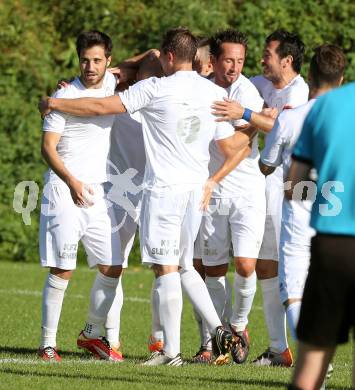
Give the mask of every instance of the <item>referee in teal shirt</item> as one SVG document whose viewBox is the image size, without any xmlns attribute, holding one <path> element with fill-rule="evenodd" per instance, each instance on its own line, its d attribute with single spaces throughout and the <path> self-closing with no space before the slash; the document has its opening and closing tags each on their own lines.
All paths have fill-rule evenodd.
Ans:
<svg viewBox="0 0 355 390">
<path fill-rule="evenodd" d="M 318 99 L 305 121 L 302 132 L 293 152 L 293 161 L 289 173 L 292 188 L 284 192 L 287 198 L 292 199 L 294 186 L 301 182 L 309 180 L 310 168 L 315 168 L 317 175 L 317 191 L 312 210 L 311 225 L 317 232 L 311 243 L 311 262 L 305 287 L 297 333 L 299 341 L 299 350 L 291 389 L 319 389 L 322 385 L 329 364 L 334 354 L 337 344 L 348 342 L 350 330 L 355 331 L 355 83 L 353 82 L 326 94 Z M 353 388 L 355 388 L 355 381 L 353 376 Z"/>
</svg>

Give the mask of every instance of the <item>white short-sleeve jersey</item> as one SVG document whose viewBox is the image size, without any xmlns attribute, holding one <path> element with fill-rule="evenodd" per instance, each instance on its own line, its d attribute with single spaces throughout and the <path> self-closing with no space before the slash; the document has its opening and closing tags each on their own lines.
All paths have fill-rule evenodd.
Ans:
<svg viewBox="0 0 355 390">
<path fill-rule="evenodd" d="M 265 165 L 274 167 L 281 166 L 283 171 L 283 177 L 286 178 L 291 162 L 291 157 L 294 146 L 301 132 L 304 120 L 315 102 L 312 98 L 309 102 L 294 109 L 284 110 L 279 116 L 275 123 L 275 125 L 267 138 L 265 147 L 261 155 L 261 160 Z M 314 234 L 314 230 L 309 226 L 310 214 L 312 203 L 311 201 L 289 201 L 284 198 L 282 214 L 282 225 L 281 242 L 286 241 L 301 244 L 310 245 L 310 239 Z"/>
<path fill-rule="evenodd" d="M 144 184 L 146 189 L 158 189 L 173 185 L 182 185 L 187 191 L 190 184 L 203 184 L 208 177 L 209 145 L 211 141 L 227 138 L 234 134 L 233 126 L 228 123 L 217 123 L 211 112 L 211 106 L 213 102 L 227 96 L 225 91 L 192 71 L 179 71 L 168 77 L 157 78 L 153 77 L 139 82 L 125 91 L 119 94 L 124 105 L 130 115 L 139 110 L 141 117 L 145 149 L 147 158 L 145 172 Z"/>
<path fill-rule="evenodd" d="M 309 88 L 307 84 L 304 80 L 301 75 L 297 75 L 291 82 L 282 89 L 278 89 L 273 86 L 272 82 L 268 80 L 263 76 L 259 75 L 251 78 L 250 80 L 255 86 L 258 90 L 260 94 L 263 98 L 267 106 L 270 107 L 277 108 L 279 112 L 285 109 L 290 108 L 294 108 L 306 103 L 308 99 L 309 92 Z"/>
<path fill-rule="evenodd" d="M 257 136 L 253 138 L 251 155 L 246 158 L 230 173 L 222 180 L 213 192 L 213 198 L 229 198 L 237 196 L 241 190 L 247 190 L 259 183 L 264 184 L 264 178 L 258 166 L 259 153 Z M 229 98 L 238 102 L 243 106 L 257 112 L 261 112 L 263 105 L 263 101 L 254 85 L 244 76 L 241 74 L 235 82 L 230 87 L 226 89 Z M 211 160 L 209 165 L 209 169 L 211 173 L 216 171 L 223 161 L 223 156 L 215 143 L 211 143 L 210 148 Z M 247 123 L 244 119 L 233 121 L 233 126 L 241 126 Z"/>
<path fill-rule="evenodd" d="M 43 130 L 62 134 L 57 146 L 57 151 L 65 166 L 75 178 L 85 183 L 103 183 L 107 181 L 106 166 L 110 143 L 110 132 L 114 117 L 113 115 L 92 117 L 79 117 L 56 111 L 52 111 L 45 119 L 43 125 Z M 68 99 L 86 97 L 103 97 L 113 95 L 116 83 L 114 76 L 110 73 L 106 71 L 102 87 L 98 89 L 87 89 L 80 81 L 79 77 L 75 78 L 68 87 L 56 91 L 53 96 L 59 98 L 66 98 Z M 62 181 L 50 168 L 46 175 L 46 180 L 53 183 L 58 182 Z"/>
<path fill-rule="evenodd" d="M 111 141 L 109 157 L 109 170 L 110 174 L 115 175 L 123 173 L 128 169 L 133 169 L 137 172 L 132 179 L 135 185 L 141 185 L 143 181 L 146 161 L 142 128 L 141 120 L 139 112 L 137 112 L 131 115 L 127 113 L 116 115 L 112 128 L 111 135 Z"/>
<path fill-rule="evenodd" d="M 286 109 L 295 108 L 308 102 L 309 88 L 307 84 L 304 80 L 301 75 L 297 75 L 291 82 L 282 89 L 278 89 L 273 86 L 272 82 L 268 80 L 263 76 L 260 75 L 249 79 L 256 87 L 263 98 L 266 106 L 276 108 L 278 109 L 279 113 Z M 268 186 L 282 190 L 282 172 L 281 168 L 277 168 L 273 174 L 267 177 L 266 182 L 267 192 L 269 191 Z M 269 133 L 266 137 L 266 143 L 269 136 Z"/>
</svg>

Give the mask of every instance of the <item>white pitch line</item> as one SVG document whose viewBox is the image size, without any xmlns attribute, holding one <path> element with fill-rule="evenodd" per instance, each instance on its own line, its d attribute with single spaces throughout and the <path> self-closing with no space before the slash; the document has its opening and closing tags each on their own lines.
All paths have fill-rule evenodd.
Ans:
<svg viewBox="0 0 355 390">
<path fill-rule="evenodd" d="M 0 289 L 0 296 L 1 294 L 12 295 L 21 295 L 30 296 L 41 297 L 43 292 L 39 291 L 30 290 L 12 289 Z M 124 297 L 124 301 L 134 302 L 141 303 L 149 304 L 150 300 L 146 298 L 137 297 L 133 297 L 127 296 L 129 297 Z M 70 294 L 69 292 L 68 296 L 71 298 L 78 299 L 82 299 L 86 298 L 84 295 L 80 294 Z M 253 307 L 254 310 L 260 310 L 264 309 L 261 306 L 255 305 Z"/>
<path fill-rule="evenodd" d="M 0 365 L 3 364 L 20 364 L 24 365 L 27 364 L 36 365 L 57 364 L 78 364 L 82 365 L 93 364 L 117 364 L 117 362 L 113 362 L 102 360 L 98 360 L 94 359 L 90 360 L 79 360 L 69 359 L 63 360 L 59 363 L 53 363 L 41 361 L 40 359 L 33 359 L 13 358 L 2 358 L 4 359 L 0 359 Z"/>
<path fill-rule="evenodd" d="M 13 289 L 0 289 L 0 294 L 9 295 L 21 295 L 30 296 L 41 297 L 43 292 L 39 291 L 29 290 Z M 145 303 L 150 303 L 150 300 L 145 298 L 137 297 L 131 297 L 127 296 L 129 297 L 124 297 L 124 300 L 132 302 Z M 84 295 L 80 294 L 70 294 L 69 292 L 68 296 L 71 298 L 78 299 L 84 299 L 85 297 Z"/>
</svg>

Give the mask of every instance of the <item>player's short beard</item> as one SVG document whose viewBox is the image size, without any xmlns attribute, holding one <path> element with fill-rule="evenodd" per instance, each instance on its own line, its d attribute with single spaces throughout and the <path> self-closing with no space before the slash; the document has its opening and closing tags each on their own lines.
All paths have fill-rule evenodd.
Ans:
<svg viewBox="0 0 355 390">
<path fill-rule="evenodd" d="M 264 75 L 265 78 L 270 81 L 274 84 L 276 84 L 280 82 L 281 81 L 281 77 L 280 77 L 274 73 L 272 73 L 270 74 Z"/>
<path fill-rule="evenodd" d="M 94 82 L 93 82 L 89 80 L 87 80 L 84 76 L 86 75 L 82 75 L 81 77 L 83 81 L 84 80 L 86 86 L 89 87 L 95 86 L 100 84 L 104 78 L 105 74 L 105 72 L 103 72 L 103 73 L 99 79 L 95 79 L 97 80 Z"/>
</svg>

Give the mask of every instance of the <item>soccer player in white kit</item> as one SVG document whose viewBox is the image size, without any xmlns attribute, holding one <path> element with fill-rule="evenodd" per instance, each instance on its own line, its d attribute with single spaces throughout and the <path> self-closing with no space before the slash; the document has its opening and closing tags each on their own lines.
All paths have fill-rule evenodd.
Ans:
<svg viewBox="0 0 355 390">
<path fill-rule="evenodd" d="M 56 349 L 56 335 L 65 291 L 76 264 L 78 243 L 80 239 L 86 250 L 89 267 L 98 267 L 98 272 L 91 291 L 89 312 L 87 322 L 77 341 L 78 346 L 88 350 L 100 358 L 117 361 L 123 360 L 121 354 L 113 349 L 101 333 L 114 298 L 118 280 L 118 271 L 122 260 L 120 256 L 120 245 L 117 234 L 112 234 L 112 227 L 116 224 L 107 207 L 102 183 L 107 182 L 106 165 L 109 148 L 109 139 L 113 116 L 106 116 L 94 118 L 80 118 L 54 111 L 45 118 L 43 128 L 42 153 L 50 168 L 47 174 L 41 208 L 40 233 L 40 254 L 42 266 L 50 268 L 43 292 L 42 315 L 42 336 L 39 354 L 42 359 L 48 361 L 61 361 Z M 81 33 L 76 40 L 81 74 L 67 88 L 57 91 L 54 96 L 65 99 L 88 96 L 99 97 L 111 96 L 114 92 L 114 77 L 105 71 L 110 62 L 112 46 L 111 40 L 106 34 L 96 31 Z"/>
<path fill-rule="evenodd" d="M 163 39 L 160 58 L 164 72 L 168 77 L 148 79 L 138 83 L 118 96 L 103 98 L 64 99 L 46 98 L 40 104 L 41 114 L 46 114 L 53 110 L 57 110 L 81 116 L 92 115 L 105 115 L 117 113 L 140 111 L 141 115 L 147 161 L 144 182 L 145 187 L 142 206 L 140 232 L 143 263 L 151 264 L 156 276 L 153 299 L 157 301 L 164 338 L 164 351 L 156 354 L 147 361 L 147 365 L 181 365 L 180 348 L 180 322 L 182 306 L 181 284 L 184 287 L 194 305 L 205 320 L 214 339 L 218 354 L 225 355 L 232 346 L 232 335 L 224 329 L 211 301 L 205 284 L 192 265 L 193 245 L 200 224 L 201 214 L 200 208 L 206 209 L 214 186 L 236 166 L 236 153 L 249 144 L 249 134 L 235 133 L 233 127 L 227 123 L 222 127 L 215 121 L 210 109 L 212 102 L 226 96 L 225 91 L 192 71 L 192 61 L 196 53 L 197 40 L 187 29 L 177 28 L 167 32 Z M 209 156 L 208 147 L 213 138 L 227 157 L 221 167 L 207 181 Z"/>
<path fill-rule="evenodd" d="M 315 235 L 314 229 L 310 227 L 311 210 L 313 201 L 312 187 L 315 191 L 315 184 L 308 181 L 308 185 L 314 185 L 310 188 L 305 200 L 295 198 L 291 200 L 284 198 L 283 202 L 279 257 L 279 280 L 281 301 L 285 307 L 288 323 L 292 336 L 296 341 L 296 332 L 304 286 L 309 267 L 311 238 Z M 310 92 L 310 98 L 309 102 L 294 109 L 286 110 L 281 113 L 267 139 L 266 145 L 261 156 L 264 174 L 271 174 L 279 165 L 283 169 L 283 178 L 287 181 L 287 176 L 291 163 L 291 157 L 293 149 L 302 129 L 305 118 L 315 102 L 317 97 L 340 85 L 342 81 L 345 64 L 345 58 L 341 49 L 333 45 L 325 44 L 316 49 L 311 61 L 309 74 Z M 300 196 L 303 191 L 299 191 Z"/>
<path fill-rule="evenodd" d="M 107 196 L 112 205 L 117 223 L 115 229 L 120 238 L 121 248 L 121 256 L 124 261 L 122 265 L 123 270 L 128 266 L 128 258 L 132 248 L 139 220 L 143 190 L 143 181 L 146 161 L 142 128 L 140 115 L 138 112 L 131 115 L 128 113 L 116 115 L 112 126 L 108 168 L 110 176 L 109 181 L 106 186 Z M 110 312 L 115 312 L 106 323 L 106 337 L 111 344 L 118 349 L 120 345 L 120 322 L 121 310 L 124 298 L 122 286 L 122 277 L 120 281 L 116 293 L 116 297 Z M 138 81 L 154 76 L 158 77 L 163 75 L 158 57 L 153 52 L 149 52 L 139 60 L 134 78 Z M 150 343 L 149 347 L 161 350 L 162 344 L 159 330 L 155 340 Z"/>
<path fill-rule="evenodd" d="M 247 322 L 247 313 L 250 309 L 255 292 L 255 265 L 262 239 L 265 219 L 265 180 L 258 167 L 259 154 L 257 137 L 254 137 L 250 147 L 240 155 L 240 161 L 244 158 L 234 170 L 220 182 L 213 192 L 210 204 L 209 210 L 203 218 L 200 230 L 202 262 L 205 268 L 206 277 L 205 281 L 212 299 L 222 322 L 230 325 L 237 342 L 232 351 L 232 356 L 235 362 L 240 363 L 244 362 L 247 357 L 249 345 L 249 338 L 245 327 Z M 263 100 L 254 86 L 242 73 L 247 47 L 247 39 L 244 33 L 229 29 L 218 33 L 210 39 L 210 44 L 215 83 L 226 90 L 229 98 L 251 107 L 257 112 L 261 111 L 263 106 Z M 226 277 L 230 257 L 229 253 L 232 242 L 235 267 L 234 282 L 235 302 L 231 313 L 231 288 Z M 214 172 L 224 159 L 215 144 L 211 144 L 210 150 L 211 158 L 209 166 L 210 172 Z M 198 362 L 208 362 L 208 351 L 211 356 L 211 347 L 206 339 L 194 359 Z M 250 130 L 251 126 L 245 120 L 238 120 L 233 122 L 236 131 Z M 252 284 L 252 288 L 248 288 L 244 284 Z M 249 264 L 252 264 L 252 269 L 249 273 Z"/>
<path fill-rule="evenodd" d="M 285 323 L 285 313 L 279 296 L 278 275 L 278 252 L 280 232 L 282 202 L 283 196 L 283 183 L 282 172 L 279 167 L 273 174 L 267 177 L 266 184 L 266 212 L 265 231 L 261 248 L 256 266 L 256 273 L 261 285 L 263 296 L 264 313 L 270 340 L 270 344 L 266 351 L 254 360 L 254 364 L 292 366 L 292 354 L 288 347 Z M 299 74 L 303 60 L 304 46 L 297 34 L 292 34 L 283 30 L 278 30 L 267 36 L 263 56 L 262 63 L 264 70 L 264 75 L 250 79 L 258 89 L 267 106 L 271 108 L 277 108 L 278 112 L 288 108 L 296 107 L 307 102 L 309 89 L 303 78 Z M 266 132 L 270 131 L 274 124 L 274 119 L 254 111 L 235 102 L 224 102 L 216 105 L 216 112 L 226 120 L 243 118 L 256 127 Z"/>
</svg>

